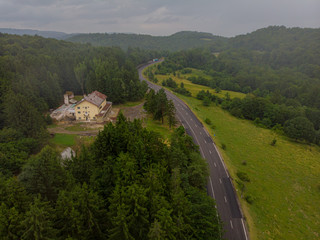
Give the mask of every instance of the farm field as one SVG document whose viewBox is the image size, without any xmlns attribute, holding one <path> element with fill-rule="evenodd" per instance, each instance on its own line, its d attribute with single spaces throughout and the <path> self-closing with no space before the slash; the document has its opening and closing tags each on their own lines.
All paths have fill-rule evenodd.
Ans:
<svg viewBox="0 0 320 240">
<path fill-rule="evenodd" d="M 316 146 L 308 145 L 294 142 L 285 137 L 270 130 L 257 127 L 249 121 L 236 118 L 213 104 L 208 107 L 203 106 L 202 102 L 192 97 L 176 94 L 188 104 L 193 111 L 204 124 L 218 146 L 230 173 L 233 178 L 242 207 L 248 223 L 251 239 L 320 239 L 320 148 Z M 238 170 L 248 175 L 250 182 L 245 182 L 245 188 L 242 195 L 240 185 L 236 182 L 241 182 L 237 175 Z M 208 88 L 198 85 L 194 86 L 186 79 L 182 80 L 187 90 L 193 93 Z M 166 76 L 157 75 L 156 77 L 160 80 L 170 77 Z M 277 140 L 275 147 L 270 144 L 273 139 Z M 204 123 L 207 118 L 211 120 L 211 125 Z M 246 201 L 246 197 L 251 200 L 251 205 Z M 222 143 L 226 146 L 224 151 L 221 147 Z M 174 80 L 179 81 L 171 76 Z"/>
</svg>

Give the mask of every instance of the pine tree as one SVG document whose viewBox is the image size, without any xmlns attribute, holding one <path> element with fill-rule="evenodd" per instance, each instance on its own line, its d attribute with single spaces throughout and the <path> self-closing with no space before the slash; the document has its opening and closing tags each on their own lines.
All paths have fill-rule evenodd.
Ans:
<svg viewBox="0 0 320 240">
<path fill-rule="evenodd" d="M 53 227 L 53 223 L 50 217 L 52 210 L 47 202 L 42 201 L 40 195 L 34 198 L 34 203 L 30 207 L 29 211 L 26 214 L 26 216 L 22 224 L 24 227 L 24 232 L 21 238 L 24 240 L 37 240 L 50 239 L 54 239 L 57 231 Z"/>
<path fill-rule="evenodd" d="M 173 126 L 175 126 L 177 122 L 175 115 L 176 111 L 174 104 L 172 100 L 169 100 L 167 104 L 166 116 L 167 116 L 170 129 Z"/>
</svg>

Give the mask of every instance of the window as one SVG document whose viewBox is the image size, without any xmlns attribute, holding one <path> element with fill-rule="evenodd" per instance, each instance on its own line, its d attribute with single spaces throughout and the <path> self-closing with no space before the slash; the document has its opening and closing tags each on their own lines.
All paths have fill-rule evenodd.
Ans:
<svg viewBox="0 0 320 240">
<path fill-rule="evenodd" d="M 84 108 L 87 109 L 87 107 Z"/>
<path fill-rule="evenodd" d="M 77 109 L 80 109 L 80 107 L 77 107 Z"/>
<path fill-rule="evenodd" d="M 81 117 L 77 118 L 80 120 L 81 120 Z"/>
<path fill-rule="evenodd" d="M 80 110 L 79 112 L 78 110 L 78 114 L 81 114 Z"/>
<path fill-rule="evenodd" d="M 94 120 L 97 118 L 93 117 L 93 121 Z"/>
</svg>

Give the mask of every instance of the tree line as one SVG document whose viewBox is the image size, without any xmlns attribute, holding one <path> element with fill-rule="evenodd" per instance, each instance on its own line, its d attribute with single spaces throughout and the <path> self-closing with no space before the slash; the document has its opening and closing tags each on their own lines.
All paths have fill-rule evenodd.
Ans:
<svg viewBox="0 0 320 240">
<path fill-rule="evenodd" d="M 161 120 L 162 124 L 164 123 L 164 118 L 167 117 L 168 125 L 169 123 L 170 128 L 176 125 L 177 122 L 175 116 L 176 111 L 175 108 L 174 104 L 172 100 L 168 100 L 164 89 L 162 88 L 157 92 L 156 92 L 152 89 L 147 93 L 146 98 L 144 105 L 145 110 L 153 115 L 154 120 Z"/>
<path fill-rule="evenodd" d="M 121 114 L 115 125 L 109 124 L 101 131 L 92 145 L 84 148 L 70 160 L 62 160 L 56 152 L 50 147 L 43 148 L 40 153 L 27 159 L 20 174 L 16 177 L 11 177 L 0 174 L 0 233 L 1 239 L 160 239 L 221 239 L 222 229 L 216 210 L 214 201 L 206 193 L 206 186 L 208 174 L 207 163 L 201 157 L 197 147 L 185 133 L 182 127 L 175 130 L 168 145 L 157 133 L 144 129 L 139 119 L 129 123 Z"/>
</svg>

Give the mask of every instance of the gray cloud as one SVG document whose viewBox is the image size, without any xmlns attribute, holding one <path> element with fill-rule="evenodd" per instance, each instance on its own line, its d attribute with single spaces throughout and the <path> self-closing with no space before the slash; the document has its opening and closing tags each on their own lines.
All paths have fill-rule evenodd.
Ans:
<svg viewBox="0 0 320 240">
<path fill-rule="evenodd" d="M 232 36 L 249 32 L 253 30 L 271 25 L 278 25 L 320 28 L 320 1 L 314 0 L 215 0 L 110 0 L 0 0 L 0 27 L 25 28 L 30 28 L 42 30 L 54 30 L 68 32 L 126 32 L 145 33 L 155 35 L 167 35 L 183 30 L 192 30 L 210 32 L 214 34 L 225 36 Z"/>
</svg>

